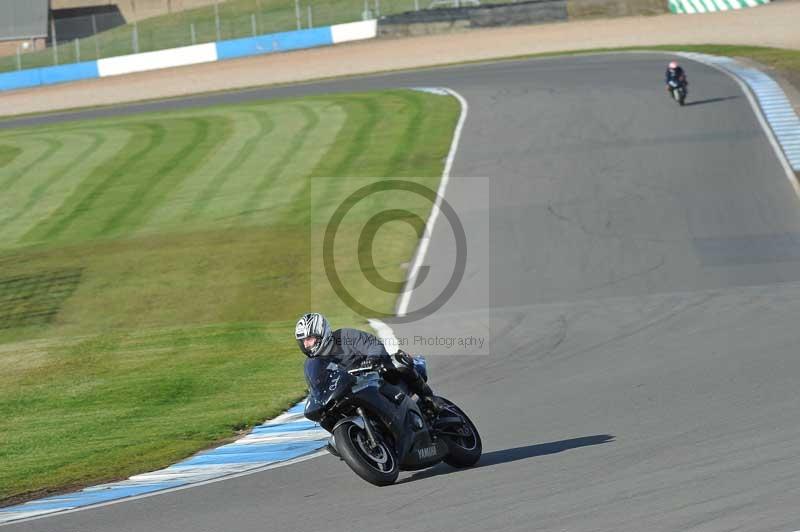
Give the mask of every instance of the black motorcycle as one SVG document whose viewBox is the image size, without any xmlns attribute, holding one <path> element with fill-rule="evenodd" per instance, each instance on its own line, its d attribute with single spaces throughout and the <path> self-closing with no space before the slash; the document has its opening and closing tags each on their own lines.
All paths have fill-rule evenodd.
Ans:
<svg viewBox="0 0 800 532">
<path fill-rule="evenodd" d="M 687 89 L 686 84 L 678 80 L 672 79 L 668 81 L 670 92 L 674 100 L 678 102 L 682 107 L 685 103 L 685 101 L 687 94 Z"/>
<path fill-rule="evenodd" d="M 438 413 L 420 407 L 402 380 L 392 378 L 391 370 L 370 366 L 349 371 L 330 358 L 320 357 L 306 360 L 305 375 L 311 391 L 305 409 L 305 416 L 333 434 L 329 442 L 329 451 L 343 459 L 358 476 L 375 485 L 382 486 L 394 483 L 401 470 L 416 470 L 429 467 L 443 461 L 452 466 L 461 468 L 474 465 L 481 457 L 482 443 L 476 427 L 460 408 L 445 398 L 435 397 Z M 413 357 L 413 365 L 427 382 L 427 373 L 423 357 Z"/>
</svg>

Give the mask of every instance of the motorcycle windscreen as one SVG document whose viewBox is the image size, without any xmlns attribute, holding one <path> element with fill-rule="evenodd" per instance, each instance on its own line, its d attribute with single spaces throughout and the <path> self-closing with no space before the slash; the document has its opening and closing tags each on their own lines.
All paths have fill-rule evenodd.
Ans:
<svg viewBox="0 0 800 532">
<path fill-rule="evenodd" d="M 346 371 L 331 358 L 323 357 L 307 359 L 305 363 L 305 376 L 309 387 L 311 398 L 320 404 L 324 405 L 343 394 L 350 385 L 352 378 Z"/>
</svg>

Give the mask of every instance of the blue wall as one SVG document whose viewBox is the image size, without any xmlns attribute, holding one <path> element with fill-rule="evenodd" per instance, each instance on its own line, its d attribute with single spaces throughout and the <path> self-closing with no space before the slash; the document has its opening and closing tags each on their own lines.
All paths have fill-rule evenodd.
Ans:
<svg viewBox="0 0 800 532">
<path fill-rule="evenodd" d="M 42 85 L 99 77 L 97 62 L 93 61 L 58 66 L 54 66 L 23 70 L 14 72 L 0 73 L 0 91 L 32 87 Z"/>
<path fill-rule="evenodd" d="M 0 73 L 0 90 L 9 90 L 36 86 L 41 84 L 41 80 L 40 69 L 32 69 L 28 70 L 23 70 L 15 72 Z"/>
<path fill-rule="evenodd" d="M 264 35 L 256 37 L 216 42 L 218 60 L 322 46 L 333 45 L 331 27 L 322 27 L 310 29 Z M 97 61 L 93 61 L 65 65 L 45 67 L 4 73 L 0 73 L 0 91 L 18 89 L 99 77 Z"/>
<path fill-rule="evenodd" d="M 99 77 L 98 66 L 97 61 L 92 61 L 59 66 L 41 68 L 41 84 L 51 84 Z"/>
<path fill-rule="evenodd" d="M 217 47 L 218 60 L 262 54 L 331 45 L 333 44 L 330 26 L 321 28 L 301 30 L 271 34 L 251 38 L 247 38 L 218 42 Z"/>
</svg>

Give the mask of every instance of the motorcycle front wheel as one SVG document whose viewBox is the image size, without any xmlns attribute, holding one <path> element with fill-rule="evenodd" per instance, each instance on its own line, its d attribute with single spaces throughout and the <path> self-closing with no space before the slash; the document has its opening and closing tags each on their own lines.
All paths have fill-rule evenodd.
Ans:
<svg viewBox="0 0 800 532">
<path fill-rule="evenodd" d="M 378 433 L 376 447 L 371 445 L 366 431 L 354 423 L 348 422 L 336 428 L 334 432 L 334 438 L 341 457 L 356 474 L 368 482 L 377 486 L 383 486 L 393 484 L 399 475 L 399 466 L 391 445 L 387 444 Z"/>
</svg>

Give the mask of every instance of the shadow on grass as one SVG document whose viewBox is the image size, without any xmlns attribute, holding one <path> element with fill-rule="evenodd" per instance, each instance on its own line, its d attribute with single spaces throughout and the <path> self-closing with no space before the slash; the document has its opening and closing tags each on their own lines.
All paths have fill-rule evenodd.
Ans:
<svg viewBox="0 0 800 532">
<path fill-rule="evenodd" d="M 469 469 L 474 469 L 513 462 L 546 455 L 553 454 L 576 448 L 607 443 L 615 441 L 615 436 L 604 434 L 531 445 L 488 452 L 483 454 L 477 465 Z M 398 482 L 403 483 L 410 482 L 459 471 L 460 470 L 444 464 L 440 464 L 432 468 L 414 474 Z"/>
</svg>

